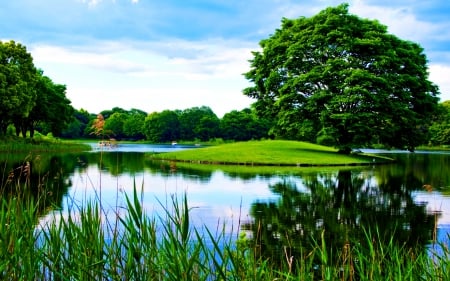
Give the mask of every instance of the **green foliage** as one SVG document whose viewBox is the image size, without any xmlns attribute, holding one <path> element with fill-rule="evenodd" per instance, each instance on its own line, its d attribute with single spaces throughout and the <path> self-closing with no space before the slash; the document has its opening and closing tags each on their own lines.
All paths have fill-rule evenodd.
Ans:
<svg viewBox="0 0 450 281">
<path fill-rule="evenodd" d="M 109 118 L 105 120 L 104 129 L 105 130 L 109 132 L 111 132 L 111 136 L 113 136 L 119 139 L 123 138 L 125 136 L 124 129 L 124 125 L 127 118 L 128 117 L 126 113 L 122 113 L 116 112 L 112 114 L 111 114 Z"/>
<path fill-rule="evenodd" d="M 328 8 L 309 18 L 283 19 L 281 28 L 268 38 L 260 41 L 262 52 L 254 52 L 250 70 L 244 76 L 255 85 L 245 89 L 244 94 L 257 100 L 253 106 L 260 115 L 275 121 L 272 131 L 280 137 L 307 140 L 315 139 L 322 130 L 334 139 L 336 147 L 348 151 L 352 147 L 365 146 L 374 143 L 382 143 L 392 147 L 412 149 L 426 140 L 426 130 L 437 104 L 438 88 L 428 80 L 427 61 L 422 49 L 418 44 L 400 39 L 387 33 L 387 28 L 376 21 L 365 19 L 349 14 L 347 3 L 336 7 Z"/>
<path fill-rule="evenodd" d="M 23 45 L 16 43 L 12 41 L 4 43 L 0 41 L 0 114 L 2 117 L 0 121 L 0 134 L 5 134 L 7 126 L 13 123 L 16 130 L 16 135 L 22 133 L 22 137 L 26 137 L 28 131 L 30 137 L 33 138 L 35 129 L 38 128 L 44 134 L 50 132 L 58 136 L 71 120 L 73 111 L 70 101 L 66 97 L 66 86 L 53 83 L 51 79 L 43 75 L 43 71 L 36 69 L 31 56 Z"/>
<path fill-rule="evenodd" d="M 35 128 L 38 128 L 41 133 L 46 134 L 49 132 L 58 137 L 72 120 L 72 117 L 74 110 L 71 105 L 71 101 L 66 97 L 66 87 L 67 86 L 53 83 L 51 79 L 43 75 L 43 71 L 38 71 L 37 76 L 37 83 L 36 87 L 37 93 L 37 97 L 36 102 L 28 117 L 21 120 L 21 123 L 17 124 L 17 121 L 15 126 L 22 125 L 22 134 L 28 130 L 30 131 L 30 137 L 33 137 Z"/>
<path fill-rule="evenodd" d="M 66 138 L 80 138 L 85 137 L 83 138 L 89 137 L 89 132 L 85 132 L 88 127 L 89 122 L 95 118 L 95 115 L 91 114 L 85 110 L 83 109 L 78 110 L 74 109 L 73 116 L 71 120 L 67 126 L 61 133 L 61 137 Z"/>
<path fill-rule="evenodd" d="M 328 135 L 320 135 L 318 136 L 316 142 L 321 145 L 327 146 L 331 146 L 335 145 L 335 141 L 334 138 Z"/>
<path fill-rule="evenodd" d="M 141 111 L 134 109 L 136 110 L 131 110 L 124 122 L 123 127 L 124 134 L 126 138 L 134 139 L 135 140 L 144 139 L 145 137 L 144 132 L 143 134 L 144 122 L 147 115 L 145 112 Z"/>
<path fill-rule="evenodd" d="M 215 139 L 236 140 L 245 140 L 267 138 L 270 126 L 270 122 L 266 119 L 257 117 L 254 111 L 247 109 L 240 111 L 233 111 L 227 114 L 220 120 L 208 106 L 203 106 L 199 107 L 194 107 L 183 110 L 165 110 L 161 112 L 154 112 L 148 115 L 144 111 L 136 109 L 132 109 L 128 111 L 117 107 L 110 110 L 105 110 L 101 112 L 104 120 L 104 130 L 109 136 L 113 136 L 118 139 L 140 140 L 145 139 L 155 143 L 161 143 L 175 141 L 200 142 L 208 142 Z M 71 120 L 63 131 L 62 136 L 68 138 L 91 138 L 97 135 L 95 131 L 97 115 L 91 114 L 82 109 L 73 111 Z"/>
<path fill-rule="evenodd" d="M 184 110 L 179 113 L 180 131 L 180 138 L 183 140 L 187 140 L 192 141 L 196 139 L 203 141 L 207 141 L 212 138 L 217 137 L 219 133 L 219 119 L 216 115 L 210 108 L 206 106 L 200 107 L 195 107 Z"/>
<path fill-rule="evenodd" d="M 228 140 L 242 141 L 253 140 L 251 139 L 257 140 L 268 137 L 268 133 L 270 126 L 269 122 L 263 118 L 259 118 L 249 109 L 245 109 L 240 111 L 234 110 L 230 112 L 225 114 L 221 120 L 220 124 L 220 128 L 221 134 L 223 139 Z"/>
<path fill-rule="evenodd" d="M 446 101 L 438 105 L 438 110 L 433 118 L 433 122 L 430 127 L 429 140 L 431 145 L 446 145 L 450 144 L 450 101 Z"/>
<path fill-rule="evenodd" d="M 165 110 L 160 113 L 156 112 L 149 114 L 146 118 L 144 122 L 144 132 L 148 140 L 155 143 L 168 142 L 175 141 L 179 139 L 179 122 L 177 113 L 169 110 Z"/>
<path fill-rule="evenodd" d="M 0 41 L 0 125 L 0 134 L 5 135 L 7 126 L 16 118 L 23 118 L 27 117 L 35 104 L 37 95 L 35 88 L 36 82 L 36 70 L 31 55 L 27 52 L 26 47 L 13 41 L 5 42 Z"/>
</svg>

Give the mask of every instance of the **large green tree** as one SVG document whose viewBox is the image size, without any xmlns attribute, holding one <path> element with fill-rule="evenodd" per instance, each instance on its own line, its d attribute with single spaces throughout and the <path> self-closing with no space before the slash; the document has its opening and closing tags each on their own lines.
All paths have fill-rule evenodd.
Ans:
<svg viewBox="0 0 450 281">
<path fill-rule="evenodd" d="M 365 146 L 374 143 L 380 143 L 393 147 L 413 149 L 425 140 L 427 126 L 438 101 L 438 88 L 428 80 L 427 60 L 422 47 L 415 43 L 403 40 L 387 32 L 387 28 L 377 21 L 365 19 L 348 13 L 348 4 L 343 4 L 336 7 L 330 7 L 309 18 L 283 19 L 281 28 L 276 30 L 274 34 L 260 42 L 261 51 L 253 52 L 250 70 L 244 76 L 255 85 L 244 89 L 244 94 L 257 100 L 254 105 L 260 115 L 269 117 L 276 121 L 273 130 L 277 136 L 294 139 L 310 140 L 315 138 L 326 139 L 343 152 L 349 152 L 352 147 Z"/>
<path fill-rule="evenodd" d="M 19 43 L 13 41 L 5 42 L 0 41 L 0 134 L 6 133 L 6 128 L 14 119 L 27 117 L 34 106 L 36 99 L 36 92 L 35 88 L 36 80 L 36 71 L 32 57 L 27 51 L 25 47 Z"/>
<path fill-rule="evenodd" d="M 27 129 L 30 133 L 30 137 L 33 137 L 34 131 L 37 127 L 43 134 L 50 133 L 58 137 L 62 132 L 70 123 L 73 117 L 74 109 L 71 104 L 71 102 L 66 96 L 66 85 L 58 84 L 54 83 L 49 77 L 43 75 L 43 71 L 39 70 L 36 74 L 36 84 L 35 88 L 37 93 L 36 101 L 28 117 L 23 118 L 22 127 L 23 134 Z"/>
</svg>

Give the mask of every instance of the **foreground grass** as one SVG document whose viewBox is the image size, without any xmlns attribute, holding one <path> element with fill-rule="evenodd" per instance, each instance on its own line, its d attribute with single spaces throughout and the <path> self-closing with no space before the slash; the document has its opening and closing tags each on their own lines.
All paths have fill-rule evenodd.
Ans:
<svg viewBox="0 0 450 281">
<path fill-rule="evenodd" d="M 87 151 L 92 150 L 90 146 L 86 144 L 82 144 L 74 142 L 51 138 L 26 139 L 20 138 L 11 138 L 7 139 L 0 139 L 0 152 L 18 152 L 27 153 L 34 152 L 32 153 L 53 152 L 76 152 Z"/>
<path fill-rule="evenodd" d="M 427 253 L 418 254 L 390 243 L 384 245 L 367 231 L 368 248 L 363 248 L 361 241 L 351 241 L 343 248 L 341 253 L 330 253 L 326 250 L 324 238 L 318 237 L 312 251 L 294 259 L 287 257 L 282 265 L 271 263 L 271 259 L 258 256 L 260 246 L 242 236 L 238 239 L 231 238 L 219 227 L 215 231 L 202 227 L 195 227 L 190 224 L 186 195 L 180 200 L 172 196 L 172 205 L 166 208 L 166 213 L 154 219 L 145 214 L 135 187 L 133 196 L 126 198 L 126 213 L 117 208 L 113 219 L 107 217 L 99 202 L 89 202 L 65 216 L 57 216 L 37 226 L 39 200 L 29 200 L 15 196 L 7 200 L 3 199 L 0 205 L 0 279 L 5 280 L 446 280 L 450 273 L 450 251 L 443 244 L 439 255 Z M 338 255 L 339 259 L 330 259 L 331 255 Z"/>
<path fill-rule="evenodd" d="M 267 141 L 257 141 L 241 142 L 181 151 L 164 153 L 151 156 L 155 159 L 212 164 L 262 165 L 293 166 L 316 166 L 339 165 L 357 165 L 387 162 L 391 161 L 392 159 L 372 155 L 358 154 L 345 155 L 337 153 L 338 150 L 328 147 L 304 142 L 273 140 Z"/>
</svg>

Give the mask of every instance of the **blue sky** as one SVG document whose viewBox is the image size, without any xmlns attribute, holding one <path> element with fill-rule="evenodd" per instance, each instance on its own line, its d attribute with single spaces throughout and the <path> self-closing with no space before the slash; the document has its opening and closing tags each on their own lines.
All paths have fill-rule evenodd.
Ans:
<svg viewBox="0 0 450 281">
<path fill-rule="evenodd" d="M 14 40 L 25 45 L 34 58 L 35 65 L 43 70 L 54 82 L 67 85 L 67 95 L 76 109 L 84 108 L 93 114 L 117 106 L 126 109 L 136 108 L 148 112 L 179 109 L 207 105 L 220 117 L 225 113 L 235 109 L 239 110 L 249 106 L 253 101 L 242 94 L 242 90 L 249 85 L 241 73 L 248 71 L 251 51 L 258 50 L 260 40 L 266 38 L 278 28 L 282 17 L 292 18 L 312 16 L 326 7 L 339 5 L 343 1 L 304 0 L 129 0 L 10 0 L 0 2 L 0 40 Z M 423 46 L 429 61 L 430 79 L 440 87 L 442 100 L 450 100 L 450 0 L 389 0 L 348 1 L 351 12 L 365 18 L 376 19 L 388 27 L 388 31 L 404 39 L 416 42 Z"/>
</svg>

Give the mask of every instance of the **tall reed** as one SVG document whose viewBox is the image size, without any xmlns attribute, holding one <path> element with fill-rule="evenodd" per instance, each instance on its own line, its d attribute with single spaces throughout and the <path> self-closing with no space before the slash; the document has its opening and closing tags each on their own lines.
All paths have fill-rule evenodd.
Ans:
<svg viewBox="0 0 450 281">
<path fill-rule="evenodd" d="M 214 231 L 205 227 L 192 225 L 186 193 L 182 197 L 172 196 L 169 206 L 162 205 L 164 213 L 158 216 L 151 216 L 145 212 L 139 190 L 135 186 L 132 195 L 125 195 L 125 209 L 117 208 L 111 216 L 111 210 L 102 210 L 98 201 L 90 201 L 65 213 L 61 211 L 55 212 L 52 218 L 47 215 L 45 222 L 39 219 L 36 199 L 24 197 L 3 197 L 0 204 L 0 279 L 5 280 L 446 280 L 450 274 L 450 252 L 447 245 L 439 245 L 439 252 L 425 252 L 417 253 L 411 249 L 390 243 L 382 243 L 378 232 L 365 231 L 365 241 L 349 241 L 338 254 L 328 252 L 324 235 L 318 237 L 310 252 L 306 252 L 297 257 L 291 257 L 286 248 L 283 264 L 272 263 L 270 257 L 262 257 L 259 252 L 259 238 L 249 239 L 242 232 L 237 240 L 225 232 L 225 225 L 221 225 Z"/>
</svg>

